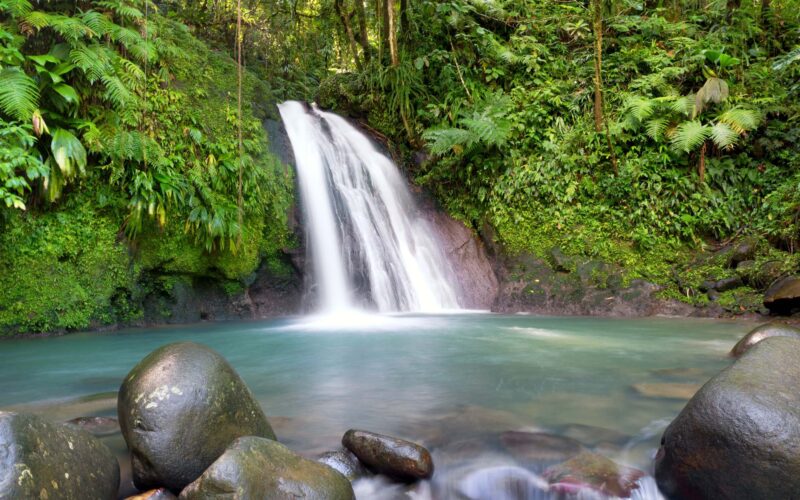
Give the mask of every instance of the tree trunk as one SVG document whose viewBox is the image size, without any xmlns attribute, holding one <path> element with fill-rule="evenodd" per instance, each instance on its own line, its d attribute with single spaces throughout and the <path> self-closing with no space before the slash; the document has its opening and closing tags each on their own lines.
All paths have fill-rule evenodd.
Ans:
<svg viewBox="0 0 800 500">
<path fill-rule="evenodd" d="M 358 55 L 358 52 L 356 39 L 347 15 L 344 10 L 342 4 L 342 0 L 334 0 L 334 6 L 335 10 L 341 22 L 347 37 L 350 48 L 357 68 L 360 72 L 362 69 L 362 65 Z"/>
<path fill-rule="evenodd" d="M 407 33 L 409 29 L 409 22 L 410 24 L 408 9 L 410 0 L 400 0 L 400 11 L 399 15 L 400 19 L 400 33 Z"/>
<path fill-rule="evenodd" d="M 701 148 L 699 156 L 698 169 L 699 182 L 702 184 L 704 183 L 705 173 L 705 159 L 707 148 L 707 142 L 704 142 Z"/>
<path fill-rule="evenodd" d="M 399 61 L 395 12 L 395 5 L 394 0 L 386 0 L 386 8 L 388 32 L 388 43 L 390 54 L 391 65 L 395 67 L 399 65 Z"/>
<path fill-rule="evenodd" d="M 369 44 L 367 29 L 366 13 L 363 0 L 354 0 L 356 16 L 358 21 L 359 37 L 359 42 L 362 48 L 364 62 L 369 63 L 371 56 L 371 48 Z"/>
<path fill-rule="evenodd" d="M 601 74 L 602 62 L 602 32 L 603 28 L 602 17 L 602 0 L 592 0 L 594 39 L 595 56 L 594 61 L 594 119 L 596 132 L 600 132 L 603 127 L 603 110 L 602 87 L 602 78 Z"/>
<path fill-rule="evenodd" d="M 378 0 L 380 7 L 381 29 L 380 58 L 382 63 L 389 49 L 389 15 L 391 0 Z"/>
</svg>

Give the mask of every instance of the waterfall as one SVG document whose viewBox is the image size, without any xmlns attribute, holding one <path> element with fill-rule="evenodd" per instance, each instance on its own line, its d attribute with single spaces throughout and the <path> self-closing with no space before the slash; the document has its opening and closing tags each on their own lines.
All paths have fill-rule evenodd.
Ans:
<svg viewBox="0 0 800 500">
<path fill-rule="evenodd" d="M 340 116 L 294 101 L 288 101 L 278 106 L 294 152 L 301 200 L 311 254 L 313 286 L 320 308 L 327 313 L 365 307 L 383 312 L 402 311 L 432 312 L 460 308 L 450 266 L 427 222 L 421 215 L 405 181 L 392 161 L 378 150 L 369 138 Z"/>
</svg>

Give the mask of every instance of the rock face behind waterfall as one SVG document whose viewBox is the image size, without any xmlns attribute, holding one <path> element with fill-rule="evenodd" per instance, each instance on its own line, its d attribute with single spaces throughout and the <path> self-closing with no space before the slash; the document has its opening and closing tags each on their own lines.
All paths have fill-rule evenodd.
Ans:
<svg viewBox="0 0 800 500">
<path fill-rule="evenodd" d="M 274 439 L 274 434 L 261 408 L 237 373 L 219 354 L 202 345 L 187 342 L 163 346 L 145 357 L 126 377 L 119 392 L 118 411 L 121 429 L 132 455 L 133 476 L 135 485 L 140 489 L 164 486 L 174 491 L 179 491 L 202 474 L 204 470 L 220 456 L 232 441 L 241 436 L 256 436 Z"/>
<path fill-rule="evenodd" d="M 761 341 L 746 352 L 739 360 L 706 383 L 665 431 L 656 459 L 655 473 L 660 490 L 669 498 L 694 499 L 706 498 L 721 499 L 741 498 L 764 499 L 797 498 L 800 487 L 800 393 L 800 339 L 788 337 L 772 337 Z"/>
</svg>

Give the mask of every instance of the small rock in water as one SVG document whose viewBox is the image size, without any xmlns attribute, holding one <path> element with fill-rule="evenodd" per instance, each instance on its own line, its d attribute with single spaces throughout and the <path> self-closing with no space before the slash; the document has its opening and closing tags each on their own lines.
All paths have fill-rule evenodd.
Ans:
<svg viewBox="0 0 800 500">
<path fill-rule="evenodd" d="M 732 349 L 730 353 L 731 356 L 738 358 L 753 346 L 766 338 L 778 336 L 800 338 L 800 329 L 778 323 L 771 323 L 759 326 L 752 330 L 741 339 Z"/>
<path fill-rule="evenodd" d="M 517 460 L 528 462 L 555 462 L 565 460 L 578 454 L 585 449 L 581 443 L 571 438 L 540 432 L 508 431 L 500 434 L 500 440 L 503 445 L 512 455 Z"/>
<path fill-rule="evenodd" d="M 699 390 L 702 385 L 689 383 L 639 383 L 632 386 L 637 393 L 643 396 L 654 398 L 676 399 L 685 400 L 689 399 Z"/>
<path fill-rule="evenodd" d="M 349 451 L 344 450 L 342 451 L 330 451 L 324 453 L 318 457 L 317 461 L 330 467 L 342 474 L 348 479 L 352 481 L 368 474 L 366 468 L 361 464 L 356 456 Z"/>
<path fill-rule="evenodd" d="M 67 425 L 52 423 L 36 415 L 6 412 L 0 412 L 0 499 L 51 499 L 74 500 L 116 498 L 120 480 L 119 463 L 108 448 L 96 438 L 88 433 Z"/>
<path fill-rule="evenodd" d="M 67 424 L 88 432 L 93 435 L 98 437 L 112 435 L 120 432 L 120 427 L 117 419 L 109 417 L 98 417 L 78 417 L 65 422 Z"/>
<path fill-rule="evenodd" d="M 120 389 L 118 401 L 118 415 L 123 436 L 131 452 L 134 483 L 139 490 L 164 487 L 177 492 L 201 475 L 225 450 L 239 436 L 256 436 L 274 439 L 274 434 L 260 406 L 239 376 L 223 357 L 209 348 L 195 343 L 185 342 L 166 345 L 150 353 L 127 375 Z"/>
<path fill-rule="evenodd" d="M 127 497 L 126 500 L 175 500 L 177 497 L 168 490 L 164 488 L 158 488 L 160 489 L 155 489 L 133 496 Z"/>
<path fill-rule="evenodd" d="M 374 472 L 379 473 L 404 482 L 430 478 L 433 474 L 433 462 L 430 453 L 423 447 L 407 440 L 365 431 L 351 429 L 346 432 L 342 439 L 342 444 L 357 456 L 361 462 Z"/>
<path fill-rule="evenodd" d="M 233 498 L 267 500 L 279 500 L 299 498 L 313 500 L 353 500 L 355 496 L 350 482 L 341 474 L 329 466 L 299 456 L 278 442 L 268 439 L 248 436 L 239 438 L 195 481 L 186 487 L 178 497 L 182 500 L 205 500 L 215 498 Z"/>
<path fill-rule="evenodd" d="M 646 474 L 640 470 L 620 465 L 601 455 L 588 452 L 584 452 L 561 464 L 551 467 L 545 471 L 544 476 L 550 484 L 551 491 L 563 494 L 577 494 L 588 489 L 610 496 L 624 498 L 629 498 L 634 490 L 638 488 L 638 481 Z"/>
<path fill-rule="evenodd" d="M 578 441 L 583 444 L 590 446 L 595 446 L 599 444 L 612 444 L 621 445 L 626 443 L 632 438 L 629 435 L 615 430 L 590 425 L 580 424 L 570 424 L 559 431 L 559 434 Z"/>
</svg>

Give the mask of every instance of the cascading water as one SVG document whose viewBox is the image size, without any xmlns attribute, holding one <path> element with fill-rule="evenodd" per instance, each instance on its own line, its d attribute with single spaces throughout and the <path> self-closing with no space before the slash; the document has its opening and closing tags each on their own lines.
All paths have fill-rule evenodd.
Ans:
<svg viewBox="0 0 800 500">
<path fill-rule="evenodd" d="M 460 308 L 449 265 L 428 224 L 417 212 L 416 204 L 404 180 L 391 160 L 379 152 L 366 136 L 341 117 L 295 101 L 288 101 L 278 106 L 294 152 L 318 299 L 323 312 L 335 312 L 366 306 L 382 312 L 402 311 L 432 312 Z"/>
</svg>

